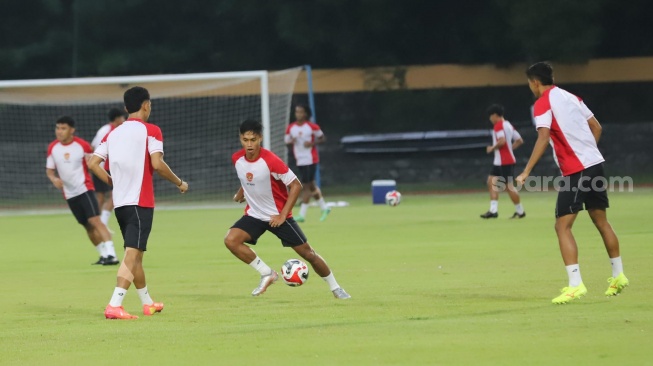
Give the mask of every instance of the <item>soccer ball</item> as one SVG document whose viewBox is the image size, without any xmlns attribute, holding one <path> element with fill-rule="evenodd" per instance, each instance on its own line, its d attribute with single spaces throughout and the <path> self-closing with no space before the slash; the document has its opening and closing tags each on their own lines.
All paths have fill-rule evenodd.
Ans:
<svg viewBox="0 0 653 366">
<path fill-rule="evenodd" d="M 392 206 L 397 206 L 401 201 L 401 193 L 395 190 L 393 190 L 388 192 L 385 196 L 385 200 L 387 205 Z"/>
<path fill-rule="evenodd" d="M 306 264 L 302 261 L 298 259 L 289 259 L 283 264 L 281 268 L 282 276 L 283 281 L 289 286 L 295 287 L 304 284 L 308 280 L 309 270 Z"/>
</svg>

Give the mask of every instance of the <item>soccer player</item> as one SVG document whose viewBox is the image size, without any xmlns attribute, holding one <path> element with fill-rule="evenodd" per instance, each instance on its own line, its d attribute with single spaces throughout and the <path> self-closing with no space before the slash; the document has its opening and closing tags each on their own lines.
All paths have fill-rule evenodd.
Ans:
<svg viewBox="0 0 653 366">
<path fill-rule="evenodd" d="M 618 238 L 607 219 L 606 210 L 609 206 L 605 176 L 603 166 L 604 159 L 597 146 L 602 131 L 602 127 L 592 113 L 580 98 L 554 85 L 553 67 L 548 63 L 540 61 L 530 66 L 526 71 L 529 87 L 537 99 L 534 108 L 534 113 L 538 135 L 532 154 L 524 170 L 516 179 L 519 184 L 523 184 L 546 149 L 550 141 L 564 179 L 559 190 L 555 213 L 556 219 L 555 228 L 561 253 L 569 278 L 568 286 L 563 288 L 560 295 L 551 301 L 556 304 L 565 304 L 586 294 L 587 290 L 582 280 L 579 266 L 577 245 L 572 232 L 572 227 L 579 211 L 583 210 L 583 204 L 601 236 L 612 266 L 612 277 L 608 278 L 609 286 L 604 295 L 613 297 L 621 292 L 630 283 L 624 274 Z"/>
<path fill-rule="evenodd" d="M 245 120 L 240 126 L 240 141 L 243 148 L 232 155 L 232 159 L 241 186 L 232 200 L 238 202 L 248 201 L 244 214 L 228 231 L 224 240 L 226 247 L 239 259 L 259 272 L 261 276 L 259 286 L 252 291 L 252 296 L 259 296 L 278 279 L 278 274 L 259 258 L 256 254 L 246 243 L 255 245 L 260 236 L 266 231 L 270 231 L 280 239 L 283 246 L 292 248 L 297 254 L 310 263 L 313 268 L 328 284 L 334 296 L 339 299 L 348 299 L 352 297 L 340 287 L 330 269 L 324 260 L 309 244 L 304 234 L 292 216 L 291 211 L 303 187 L 296 176 L 280 158 L 270 151 L 261 147 L 262 139 L 262 126 L 259 121 Z"/>
<path fill-rule="evenodd" d="M 124 241 L 125 251 L 123 261 L 117 272 L 117 284 L 104 314 L 107 319 L 133 319 L 137 318 L 124 310 L 122 303 L 129 287 L 133 283 L 143 305 L 143 314 L 147 316 L 163 311 L 164 304 L 153 301 L 149 293 L 142 263 L 152 225 L 155 204 L 153 186 L 153 171 L 177 186 L 181 193 L 187 192 L 188 184 L 175 175 L 163 159 L 163 139 L 160 127 L 147 123 L 152 107 L 149 92 L 144 88 L 136 86 L 127 90 L 124 94 L 124 103 L 129 116 L 126 121 L 107 135 L 99 145 L 89 163 L 90 167 L 96 176 L 107 184 L 113 185 L 113 198 L 116 216 Z M 100 165 L 104 160 L 109 160 L 111 176 Z"/>
<path fill-rule="evenodd" d="M 84 140 L 75 136 L 75 120 L 69 116 L 62 116 L 56 120 L 55 134 L 56 138 L 48 147 L 46 166 L 46 175 L 57 189 L 61 189 L 70 209 L 77 220 L 85 228 L 89 238 L 100 255 L 99 260 L 92 264 L 107 265 L 114 265 L 118 263 L 111 235 L 105 225 L 100 221 L 98 203 L 93 193 L 94 187 L 87 166 L 87 156 L 92 153 L 91 146 Z"/>
<path fill-rule="evenodd" d="M 488 108 L 487 112 L 490 121 L 493 125 L 492 139 L 494 144 L 487 146 L 486 151 L 489 154 L 494 152 L 494 160 L 492 169 L 487 180 L 487 184 L 490 196 L 490 210 L 479 217 L 486 219 L 498 217 L 498 197 L 500 191 L 506 188 L 509 196 L 515 206 L 515 212 L 510 219 L 520 219 L 526 216 L 523 207 L 520 202 L 520 198 L 519 194 L 513 185 L 514 170 L 516 162 L 513 150 L 517 148 L 523 144 L 523 140 L 511 123 L 504 119 L 504 109 L 502 105 L 494 104 Z"/>
<path fill-rule="evenodd" d="M 93 180 L 97 200 L 101 209 L 100 219 L 108 228 L 108 223 L 113 207 L 113 202 L 111 196 L 111 186 L 105 183 L 93 175 Z M 96 149 L 106 135 L 125 121 L 125 112 L 117 108 L 111 108 L 108 112 L 109 123 L 102 126 L 97 132 L 91 143 L 92 148 Z M 108 161 L 105 161 L 104 168 L 110 176 Z"/>
<path fill-rule="evenodd" d="M 295 218 L 297 222 L 304 222 L 309 206 L 310 197 L 312 197 L 319 203 L 322 213 L 319 221 L 324 221 L 332 210 L 327 206 L 320 189 L 315 182 L 315 178 L 319 157 L 316 145 L 324 142 L 326 138 L 319 126 L 308 119 L 313 115 L 309 106 L 299 104 L 295 108 L 295 113 L 296 121 L 289 124 L 284 137 L 285 143 L 293 147 L 293 151 L 300 177 L 301 183 L 303 184 L 302 201 L 299 215 Z"/>
</svg>

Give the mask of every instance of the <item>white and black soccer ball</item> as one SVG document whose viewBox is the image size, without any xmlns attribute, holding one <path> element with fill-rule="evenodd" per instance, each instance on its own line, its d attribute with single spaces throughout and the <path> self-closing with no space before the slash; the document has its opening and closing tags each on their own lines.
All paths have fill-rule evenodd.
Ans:
<svg viewBox="0 0 653 366">
<path fill-rule="evenodd" d="M 298 259 L 289 259 L 282 265 L 281 270 L 282 274 L 282 278 L 285 284 L 293 287 L 300 286 L 308 280 L 309 272 L 308 266 L 302 261 Z"/>
<path fill-rule="evenodd" d="M 387 192 L 385 196 L 385 201 L 387 205 L 392 206 L 397 206 L 401 201 L 401 193 L 395 190 L 394 190 Z"/>
</svg>

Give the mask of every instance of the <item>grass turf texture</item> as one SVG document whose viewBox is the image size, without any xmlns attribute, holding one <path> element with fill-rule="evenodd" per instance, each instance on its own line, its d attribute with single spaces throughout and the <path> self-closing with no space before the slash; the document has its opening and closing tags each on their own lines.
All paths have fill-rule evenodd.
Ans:
<svg viewBox="0 0 653 366">
<path fill-rule="evenodd" d="M 354 297 L 348 301 L 334 300 L 326 284 L 312 271 L 306 285 L 295 289 L 278 282 L 258 299 L 249 295 L 258 282 L 258 273 L 231 255 L 221 242 L 226 230 L 242 214 L 242 209 L 179 211 L 157 211 L 144 266 L 153 300 L 166 303 L 163 313 L 144 318 L 136 291 L 132 286 L 124 303 L 126 310 L 142 317 L 134 321 L 106 321 L 102 313 L 115 285 L 116 267 L 90 266 L 97 256 L 71 215 L 0 217 L 3 247 L 0 271 L 0 310 L 0 364 L 43 365 L 93 364 L 98 365 L 135 364 L 147 365 L 200 364 L 248 365 L 286 365 L 290 359 L 306 365 L 495 364 L 499 365 L 598 364 L 645 364 L 651 362 L 649 345 L 653 328 L 653 274 L 651 269 L 653 233 L 650 212 L 653 200 L 652 189 L 637 189 L 632 193 L 612 193 L 608 215 L 620 238 L 625 269 L 632 285 L 616 298 L 603 297 L 611 271 L 600 237 L 585 211 L 580 214 L 573 231 L 579 244 L 582 275 L 589 295 L 563 307 L 549 303 L 567 281 L 553 228 L 555 193 L 525 193 L 522 197 L 528 216 L 522 220 L 507 220 L 514 210 L 505 193 L 500 198 L 500 219 L 485 221 L 478 217 L 488 206 L 487 194 L 431 195 L 405 195 L 399 207 L 372 205 L 370 197 L 328 197 L 349 200 L 351 207 L 335 208 L 325 223 L 318 222 L 319 210 L 312 207 L 302 227 L 315 249 L 327 259 L 341 285 Z M 265 234 L 254 249 L 270 265 L 278 269 L 285 260 L 296 256 L 292 250 L 282 248 L 273 234 Z"/>
</svg>

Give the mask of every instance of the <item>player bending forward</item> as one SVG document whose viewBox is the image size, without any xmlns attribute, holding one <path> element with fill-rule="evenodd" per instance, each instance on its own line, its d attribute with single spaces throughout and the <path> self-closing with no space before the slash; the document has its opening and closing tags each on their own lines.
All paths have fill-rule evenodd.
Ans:
<svg viewBox="0 0 653 366">
<path fill-rule="evenodd" d="M 304 234 L 292 216 L 291 210 L 303 188 L 296 176 L 280 158 L 270 151 L 261 147 L 262 137 L 262 126 L 259 121 L 247 120 L 240 125 L 240 139 L 243 149 L 233 154 L 232 158 L 241 186 L 233 199 L 237 202 L 247 201 L 244 215 L 228 231 L 224 240 L 226 247 L 238 258 L 258 271 L 261 276 L 259 286 L 253 290 L 252 296 L 257 296 L 265 292 L 268 287 L 278 279 L 278 274 L 262 261 L 246 243 L 255 245 L 259 237 L 266 231 L 270 231 L 280 239 L 283 246 L 293 248 L 297 254 L 310 263 L 316 273 L 327 282 L 334 296 L 339 299 L 348 299 L 352 297 L 339 286 L 332 272 L 324 260 L 309 244 Z"/>
</svg>

